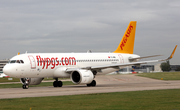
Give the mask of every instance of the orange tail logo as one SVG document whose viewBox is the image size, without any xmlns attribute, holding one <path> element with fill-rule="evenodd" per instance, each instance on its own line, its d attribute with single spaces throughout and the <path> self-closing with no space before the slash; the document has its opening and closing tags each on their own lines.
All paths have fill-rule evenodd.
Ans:
<svg viewBox="0 0 180 110">
<path fill-rule="evenodd" d="M 131 21 L 129 24 L 129 25 L 120 43 L 118 47 L 114 53 L 124 53 L 133 54 L 134 47 L 135 35 L 136 25 L 136 21 Z"/>
</svg>

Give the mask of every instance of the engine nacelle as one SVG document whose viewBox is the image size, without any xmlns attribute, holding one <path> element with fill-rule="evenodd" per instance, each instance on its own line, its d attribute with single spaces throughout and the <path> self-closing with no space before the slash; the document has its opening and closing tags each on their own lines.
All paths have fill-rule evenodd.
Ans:
<svg viewBox="0 0 180 110">
<path fill-rule="evenodd" d="M 65 72 L 67 68 L 65 67 L 60 67 L 62 68 L 57 68 L 54 73 L 54 75 L 53 73 L 54 77 L 63 78 L 69 78 L 70 76 L 71 75 Z"/>
<path fill-rule="evenodd" d="M 24 86 L 24 84 L 31 85 L 37 85 L 41 83 L 44 78 L 21 78 L 20 81 Z"/>
<path fill-rule="evenodd" d="M 93 81 L 94 77 L 94 76 L 92 72 L 93 71 L 80 69 L 79 70 L 73 71 L 70 76 L 71 79 L 74 84 L 89 84 Z"/>
</svg>

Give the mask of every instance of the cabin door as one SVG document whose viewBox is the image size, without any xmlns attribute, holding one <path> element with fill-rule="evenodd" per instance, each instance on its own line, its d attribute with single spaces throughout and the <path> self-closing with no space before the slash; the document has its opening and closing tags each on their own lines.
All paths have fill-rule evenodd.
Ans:
<svg viewBox="0 0 180 110">
<path fill-rule="evenodd" d="M 34 58 L 31 54 L 30 56 L 28 56 L 30 61 L 31 67 L 31 69 L 36 69 L 36 63 Z"/>
</svg>

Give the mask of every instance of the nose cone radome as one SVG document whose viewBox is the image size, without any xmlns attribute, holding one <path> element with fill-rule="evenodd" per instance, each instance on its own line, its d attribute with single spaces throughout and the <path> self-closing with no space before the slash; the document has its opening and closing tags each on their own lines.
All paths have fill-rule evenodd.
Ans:
<svg viewBox="0 0 180 110">
<path fill-rule="evenodd" d="M 11 75 L 11 68 L 7 65 L 5 65 L 3 69 L 3 73 L 9 76 Z"/>
</svg>

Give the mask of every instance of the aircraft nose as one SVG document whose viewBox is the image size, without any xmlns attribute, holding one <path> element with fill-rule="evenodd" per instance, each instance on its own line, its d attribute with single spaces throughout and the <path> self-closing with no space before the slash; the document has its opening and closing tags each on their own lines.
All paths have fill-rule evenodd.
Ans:
<svg viewBox="0 0 180 110">
<path fill-rule="evenodd" d="M 7 65 L 5 65 L 3 69 L 3 73 L 10 76 L 11 72 L 9 66 Z"/>
</svg>

